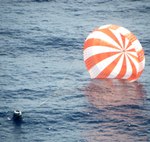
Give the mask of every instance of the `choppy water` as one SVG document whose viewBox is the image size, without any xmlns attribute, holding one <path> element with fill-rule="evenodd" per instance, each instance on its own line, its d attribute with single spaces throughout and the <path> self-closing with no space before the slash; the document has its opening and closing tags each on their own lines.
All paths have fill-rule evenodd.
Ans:
<svg viewBox="0 0 150 142">
<path fill-rule="evenodd" d="M 0 0 L 0 141 L 3 142 L 91 142 L 142 142 L 150 142 L 150 83 L 149 79 L 150 73 L 150 54 L 149 50 L 150 40 L 150 31 L 149 27 L 150 23 L 150 0 L 141 0 L 77 0 Z M 82 49 L 83 43 L 88 34 L 96 27 L 110 23 L 120 25 L 125 27 L 132 31 L 138 38 L 144 48 L 146 57 L 146 65 L 145 70 L 138 82 L 130 83 L 121 81 L 103 80 L 95 80 L 91 81 L 83 63 Z M 19 125 L 14 124 L 11 120 L 13 110 L 18 109 L 23 111 L 23 123 Z"/>
</svg>

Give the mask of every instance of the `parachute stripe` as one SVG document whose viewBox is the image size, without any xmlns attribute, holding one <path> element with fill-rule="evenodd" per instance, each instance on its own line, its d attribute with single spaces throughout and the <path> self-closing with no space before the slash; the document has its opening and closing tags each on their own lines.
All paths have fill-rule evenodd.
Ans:
<svg viewBox="0 0 150 142">
<path fill-rule="evenodd" d="M 115 35 L 118 40 L 120 48 L 121 50 L 123 48 L 123 44 L 122 40 L 121 35 L 118 31 L 117 33 L 116 31 L 111 29 L 111 32 Z"/>
<path fill-rule="evenodd" d="M 132 42 L 133 42 L 137 39 L 136 36 L 135 36 L 131 33 L 130 33 L 126 35 L 126 39 L 127 37 L 129 41 Z"/>
<path fill-rule="evenodd" d="M 121 45 L 119 41 L 116 37 L 115 35 L 111 30 L 107 29 L 101 29 L 101 33 L 102 32 L 109 36 L 110 37 L 121 47 Z"/>
<path fill-rule="evenodd" d="M 121 78 L 126 79 L 127 79 L 131 76 L 132 72 L 132 67 L 130 62 L 126 54 L 125 53 L 126 63 L 126 72 L 124 76 Z"/>
<path fill-rule="evenodd" d="M 131 61 L 134 63 L 137 73 L 139 70 L 138 58 L 137 57 L 132 55 L 133 54 L 129 54 L 127 55 L 131 63 Z"/>
<path fill-rule="evenodd" d="M 102 40 L 103 41 L 110 43 L 115 46 L 119 48 L 120 50 L 120 45 L 117 44 L 119 43 L 114 42 L 116 41 L 111 38 L 113 37 L 110 37 L 106 34 L 102 32 L 98 31 L 94 31 L 93 33 L 88 36 L 86 40 L 93 38 Z M 100 37 L 102 38 L 99 38 Z"/>
<path fill-rule="evenodd" d="M 97 78 L 98 74 L 102 71 L 104 70 L 102 69 L 105 69 L 112 61 L 113 63 L 113 59 L 114 61 L 120 54 L 115 55 L 117 54 L 114 55 L 110 57 L 105 58 L 105 60 L 104 60 L 100 62 L 99 62 L 93 66 L 93 67 L 89 69 L 89 72 L 91 76 L 91 78 Z"/>
<path fill-rule="evenodd" d="M 126 59 L 124 54 L 123 56 L 123 60 L 121 69 L 119 73 L 116 77 L 117 78 L 123 78 L 124 75 L 125 77 L 126 69 L 126 65 L 127 67 L 126 63 Z"/>
<path fill-rule="evenodd" d="M 123 44 L 123 48 L 125 48 L 125 41 L 126 41 L 125 37 L 121 35 L 122 40 Z"/>
<path fill-rule="evenodd" d="M 118 27 L 120 28 L 117 29 L 115 30 L 123 35 L 126 35 L 130 33 L 130 31 L 123 27 Z"/>
<path fill-rule="evenodd" d="M 103 53 L 92 56 L 85 61 L 87 69 L 89 70 L 90 69 L 96 64 L 97 64 L 107 58 L 110 57 L 110 58 L 114 55 L 116 55 L 116 52 L 110 52 L 108 53 Z M 96 59 L 96 60 L 95 61 L 95 59 Z"/>
<path fill-rule="evenodd" d="M 130 43 L 132 42 L 128 42 L 127 46 L 126 44 L 126 49 L 129 50 L 131 48 L 136 48 Z M 127 40 L 126 39 L 126 41 L 127 41 Z"/>
<path fill-rule="evenodd" d="M 119 77 L 119 73 L 120 73 L 122 69 L 122 65 L 124 60 L 124 54 L 122 54 L 117 64 L 110 74 L 109 74 L 108 78 L 117 78 L 118 75 Z"/>
<path fill-rule="evenodd" d="M 136 78 L 137 78 L 138 72 L 137 74 L 137 70 L 135 66 L 135 65 L 131 59 L 129 58 L 130 63 L 132 67 L 132 73 L 130 77 L 129 76 L 128 80 L 132 80 Z"/>
<path fill-rule="evenodd" d="M 105 46 L 116 49 L 121 49 L 115 46 L 110 43 L 109 43 L 106 41 L 100 40 L 102 39 L 98 39 L 94 38 L 96 39 L 92 38 L 90 39 L 89 39 L 85 42 L 84 46 L 84 50 L 89 47 L 94 46 L 101 46 L 99 45 L 104 46 Z"/>
<path fill-rule="evenodd" d="M 138 79 L 138 78 L 142 73 L 144 69 L 145 65 L 145 60 L 144 51 L 140 43 L 136 37 L 135 35 L 125 28 L 115 25 L 104 25 L 94 30 L 86 39 L 84 43 L 84 50 L 83 48 L 84 56 L 84 61 L 88 71 L 89 71 L 91 78 L 111 78 L 126 79 L 130 81 L 134 81 Z"/>
<path fill-rule="evenodd" d="M 92 46 L 90 47 L 85 49 L 84 52 L 84 61 L 88 59 L 90 57 L 94 55 L 102 53 L 114 52 L 118 53 L 116 52 L 120 52 L 120 50 L 116 49 L 106 46 Z"/>
<path fill-rule="evenodd" d="M 111 73 L 117 64 L 121 56 L 120 54 L 116 59 L 112 60 L 114 61 L 112 62 L 101 72 L 99 74 L 97 77 L 98 78 L 107 78 Z"/>
</svg>

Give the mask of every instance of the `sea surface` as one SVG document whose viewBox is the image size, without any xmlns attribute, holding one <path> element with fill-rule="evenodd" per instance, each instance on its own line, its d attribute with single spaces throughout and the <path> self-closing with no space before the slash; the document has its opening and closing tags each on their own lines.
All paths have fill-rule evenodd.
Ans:
<svg viewBox="0 0 150 142">
<path fill-rule="evenodd" d="M 0 142 L 150 142 L 150 0 L 0 0 Z M 133 32 L 137 37 L 141 43 L 145 51 L 146 63 L 144 72 L 137 82 L 130 83 L 125 81 L 117 80 L 91 80 L 89 74 L 86 69 L 83 60 L 83 45 L 84 41 L 90 32 L 94 29 L 105 24 L 114 24 L 122 26 Z M 22 110 L 23 122 L 19 124 L 12 121 L 13 110 Z"/>
</svg>

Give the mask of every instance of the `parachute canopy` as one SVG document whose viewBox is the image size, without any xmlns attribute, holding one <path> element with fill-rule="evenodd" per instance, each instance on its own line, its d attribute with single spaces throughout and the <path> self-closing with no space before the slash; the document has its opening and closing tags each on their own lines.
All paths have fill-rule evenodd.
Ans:
<svg viewBox="0 0 150 142">
<path fill-rule="evenodd" d="M 115 25 L 105 25 L 96 29 L 91 33 L 89 35 L 86 39 L 84 43 L 84 54 L 84 61 L 88 71 L 90 74 L 91 78 L 108 78 L 125 79 L 130 81 L 134 81 L 137 80 L 143 71 L 144 70 L 145 62 L 144 50 L 143 50 L 141 45 L 135 35 L 128 30 L 126 28 Z"/>
</svg>

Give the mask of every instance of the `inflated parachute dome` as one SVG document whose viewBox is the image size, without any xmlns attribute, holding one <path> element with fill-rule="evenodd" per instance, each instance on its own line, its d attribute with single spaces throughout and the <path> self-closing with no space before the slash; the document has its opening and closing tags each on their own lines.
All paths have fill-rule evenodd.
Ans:
<svg viewBox="0 0 150 142">
<path fill-rule="evenodd" d="M 134 34 L 132 33 L 128 30 L 126 28 L 115 25 L 109 24 L 111 25 L 105 25 L 100 27 L 96 29 L 91 33 L 89 35 L 86 39 L 84 43 L 84 54 L 84 61 L 91 78 L 109 78 L 124 79 L 130 81 L 134 81 L 138 79 L 142 73 L 144 69 L 145 64 L 145 60 L 144 51 L 140 43 Z"/>
</svg>

